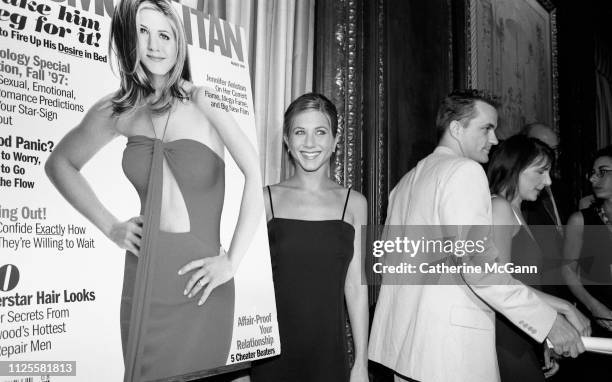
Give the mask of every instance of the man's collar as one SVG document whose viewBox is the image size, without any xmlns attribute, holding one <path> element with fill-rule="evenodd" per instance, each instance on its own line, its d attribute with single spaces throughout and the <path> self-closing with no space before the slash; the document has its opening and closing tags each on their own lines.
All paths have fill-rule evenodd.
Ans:
<svg viewBox="0 0 612 382">
<path fill-rule="evenodd" d="M 458 156 L 460 156 L 456 153 L 450 148 L 446 146 L 440 145 L 439 145 L 435 148 L 434 152 L 436 153 L 445 154 L 449 154 Z"/>
</svg>

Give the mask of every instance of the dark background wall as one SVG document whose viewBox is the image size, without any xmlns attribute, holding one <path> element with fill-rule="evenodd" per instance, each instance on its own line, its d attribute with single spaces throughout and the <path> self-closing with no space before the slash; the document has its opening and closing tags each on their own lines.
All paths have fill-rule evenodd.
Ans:
<svg viewBox="0 0 612 382">
<path fill-rule="evenodd" d="M 404 1 L 396 0 L 387 2 L 387 64 L 388 136 L 388 178 L 391 187 L 422 158 L 432 151 L 437 141 L 434 123 L 436 110 L 440 101 L 452 89 L 451 35 L 451 13 L 450 2 L 445 0 L 417 1 Z"/>
<path fill-rule="evenodd" d="M 388 185 L 391 190 L 399 179 L 422 158 L 431 152 L 437 141 L 434 125 L 437 104 L 452 88 L 465 86 L 465 57 L 464 10 L 466 5 L 464 0 L 388 0 L 386 4 L 387 56 L 386 62 L 388 150 Z M 567 187 L 568 200 L 564 201 L 573 205 L 590 189 L 583 175 L 588 169 L 590 158 L 596 149 L 595 106 L 596 102 L 594 52 L 596 38 L 610 47 L 612 43 L 612 33 L 609 28 L 612 18 L 611 5 L 608 1 L 598 0 L 571 1 L 560 0 L 549 3 L 556 8 L 560 146 L 560 174 Z"/>
<path fill-rule="evenodd" d="M 560 118 L 559 122 L 560 134 L 560 161 L 561 177 L 569 186 L 571 193 L 570 203 L 575 204 L 576 199 L 588 192 L 589 188 L 584 176 L 588 169 L 590 158 L 597 149 L 595 117 L 596 94 L 595 83 L 595 40 L 599 38 L 610 44 L 610 35 L 609 26 L 611 14 L 609 1 L 586 0 L 578 2 L 570 1 L 556 1 L 558 16 L 559 99 Z"/>
</svg>

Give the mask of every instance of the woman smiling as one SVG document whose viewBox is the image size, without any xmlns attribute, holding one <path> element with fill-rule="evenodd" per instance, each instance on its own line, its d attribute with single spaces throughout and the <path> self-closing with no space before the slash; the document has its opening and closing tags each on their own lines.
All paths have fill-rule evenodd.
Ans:
<svg viewBox="0 0 612 382">
<path fill-rule="evenodd" d="M 367 291 L 362 282 L 363 270 L 361 264 L 361 227 L 366 224 L 366 200 L 360 193 L 341 187 L 329 178 L 330 162 L 338 140 L 336 107 L 321 94 L 310 93 L 301 96 L 291 103 L 285 113 L 283 129 L 284 142 L 295 166 L 295 174 L 290 178 L 264 190 L 270 247 L 282 352 L 280 356 L 259 363 L 253 368 L 252 381 L 299 382 L 312 382 L 367 381 Z M 344 331 L 345 326 L 344 303 L 345 299 L 355 343 L 355 361 L 352 369 L 348 363 Z"/>
</svg>

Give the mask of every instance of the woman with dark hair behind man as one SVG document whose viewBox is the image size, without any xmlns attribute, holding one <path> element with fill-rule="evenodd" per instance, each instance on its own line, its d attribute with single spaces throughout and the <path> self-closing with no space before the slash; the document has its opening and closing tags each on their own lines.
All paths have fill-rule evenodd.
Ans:
<svg viewBox="0 0 612 382">
<path fill-rule="evenodd" d="M 281 347 L 281 356 L 257 363 L 252 371 L 252 381 L 257 382 L 314 382 L 367 381 L 367 345 L 368 319 L 366 286 L 362 284 L 361 247 L 361 226 L 366 224 L 366 200 L 360 193 L 340 186 L 329 178 L 330 161 L 338 141 L 336 107 L 321 94 L 309 93 L 301 96 L 291 103 L 284 115 L 283 135 L 285 146 L 295 166 L 295 174 L 288 179 L 264 189 L 271 257 L 275 287 Z M 355 363 L 349 368 L 345 338 L 344 303 L 345 299 L 351 324 L 355 346 Z"/>
<path fill-rule="evenodd" d="M 535 265 L 540 272 L 542 268 L 542 253 L 521 213 L 521 203 L 526 200 L 536 200 L 540 192 L 551 182 L 549 173 L 553 156 L 550 149 L 544 144 L 536 139 L 518 135 L 505 140 L 495 151 L 490 161 L 487 174 L 492 198 L 492 209 L 495 245 L 499 251 L 498 262 L 503 263 L 513 263 L 517 265 Z M 544 375 L 540 366 L 538 354 L 543 348 L 499 313 L 496 317 L 496 344 L 501 381 L 544 381 Z M 515 274 L 516 278 L 533 287 L 537 295 L 546 303 L 563 315 L 578 331 L 581 335 L 590 335 L 589 321 L 568 302 L 537 290 L 541 282 L 539 274 Z"/>
</svg>

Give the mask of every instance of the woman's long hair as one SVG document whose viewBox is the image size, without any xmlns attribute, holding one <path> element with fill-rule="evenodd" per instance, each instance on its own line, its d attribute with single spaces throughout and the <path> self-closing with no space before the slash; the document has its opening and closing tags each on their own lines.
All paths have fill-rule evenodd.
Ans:
<svg viewBox="0 0 612 382">
<path fill-rule="evenodd" d="M 496 194 L 502 196 L 508 201 L 512 201 L 515 197 L 518 191 L 518 186 L 520 173 L 532 164 L 540 164 L 544 165 L 552 163 L 553 153 L 549 147 L 538 139 L 532 138 L 522 135 L 515 135 L 504 141 L 494 152 L 489 163 L 487 173 L 491 194 Z"/>
<path fill-rule="evenodd" d="M 155 93 L 146 68 L 142 64 L 139 54 L 137 34 L 138 30 L 136 20 L 137 14 L 140 9 L 149 8 L 160 12 L 169 18 L 172 29 L 177 42 L 177 52 L 176 63 L 170 72 L 166 83 L 161 91 L 161 95 L 150 105 L 153 111 L 159 113 L 166 111 L 171 105 L 172 97 L 187 99 L 188 95 L 181 86 L 181 79 L 191 82 L 191 75 L 188 60 L 187 45 L 181 20 L 168 0 L 121 0 L 114 10 L 111 26 L 109 49 L 115 56 L 121 81 L 120 88 L 112 98 L 113 114 L 118 115 L 145 104 L 147 97 Z"/>
</svg>

